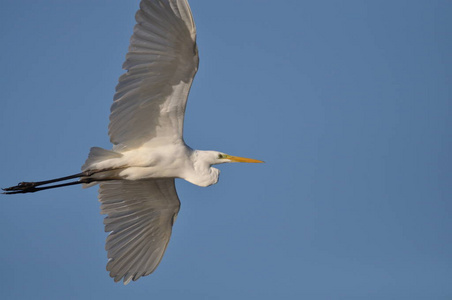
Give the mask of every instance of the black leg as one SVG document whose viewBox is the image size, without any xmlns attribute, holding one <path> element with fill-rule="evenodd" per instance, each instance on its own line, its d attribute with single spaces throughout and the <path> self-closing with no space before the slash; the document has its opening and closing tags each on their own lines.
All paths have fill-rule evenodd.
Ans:
<svg viewBox="0 0 452 300">
<path fill-rule="evenodd" d="M 29 193 L 33 193 L 39 191 L 56 188 L 86 183 L 90 183 L 89 182 L 84 180 L 80 180 L 78 181 L 77 181 L 61 184 L 43 187 L 37 187 L 33 185 L 23 185 L 19 187 L 22 189 L 10 189 L 12 188 L 2 189 L 4 190 L 3 194 L 12 194 Z"/>
<path fill-rule="evenodd" d="M 79 179 L 81 180 L 61 184 L 53 185 L 42 187 L 35 187 L 37 186 L 32 184 L 30 185 L 17 185 L 19 186 L 3 189 L 2 190 L 6 191 L 1 194 L 5 194 L 9 195 L 13 194 L 32 193 L 44 190 L 57 188 L 74 185 L 83 184 L 88 184 L 94 182 L 105 181 L 118 180 L 116 179 L 109 178 L 101 179 L 97 179 L 95 180 L 91 178 L 86 177 L 84 178 Z M 83 175 L 86 176 L 88 175 Z"/>
<path fill-rule="evenodd" d="M 65 181 L 71 179 L 87 176 L 94 174 L 93 172 L 83 172 L 76 174 L 72 175 L 58 178 L 44 181 L 34 182 L 20 182 L 18 185 L 6 188 L 2 188 L 2 190 L 9 192 L 14 191 L 18 191 L 19 194 L 21 191 L 25 191 L 32 192 L 33 189 L 39 186 L 48 184 L 61 181 Z"/>
</svg>

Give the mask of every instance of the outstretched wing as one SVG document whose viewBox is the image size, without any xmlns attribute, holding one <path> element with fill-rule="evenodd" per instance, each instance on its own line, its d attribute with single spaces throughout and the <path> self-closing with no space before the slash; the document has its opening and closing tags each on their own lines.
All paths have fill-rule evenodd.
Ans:
<svg viewBox="0 0 452 300">
<path fill-rule="evenodd" d="M 136 280 L 142 276 L 147 276 L 155 270 L 162 258 L 170 238 L 173 225 L 180 207 L 180 203 L 175 188 L 174 179 L 148 179 L 135 181 L 119 180 L 100 183 L 99 198 L 101 205 L 101 214 L 109 215 L 104 220 L 105 232 L 111 232 L 107 238 L 106 245 L 109 260 L 107 266 L 110 276 L 117 282 L 123 278 L 124 284 L 128 284 L 132 280 Z"/>
<path fill-rule="evenodd" d="M 110 139 L 114 146 L 115 151 L 123 151 L 137 148 L 156 137 L 166 139 L 165 142 L 172 142 L 182 139 L 184 114 L 190 88 L 198 67 L 198 53 L 196 43 L 196 30 L 189 5 L 186 0 L 142 0 L 136 16 L 137 20 L 123 67 L 127 72 L 120 77 L 111 109 L 109 131 Z"/>
</svg>

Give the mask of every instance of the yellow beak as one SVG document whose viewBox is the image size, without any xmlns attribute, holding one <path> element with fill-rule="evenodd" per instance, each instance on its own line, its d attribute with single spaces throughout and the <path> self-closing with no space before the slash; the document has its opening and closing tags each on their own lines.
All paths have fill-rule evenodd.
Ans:
<svg viewBox="0 0 452 300">
<path fill-rule="evenodd" d="M 257 159 L 246 158 L 234 156 L 229 155 L 225 155 L 224 159 L 225 158 L 228 159 L 232 162 L 252 163 L 264 163 L 264 161 L 256 160 Z"/>
</svg>

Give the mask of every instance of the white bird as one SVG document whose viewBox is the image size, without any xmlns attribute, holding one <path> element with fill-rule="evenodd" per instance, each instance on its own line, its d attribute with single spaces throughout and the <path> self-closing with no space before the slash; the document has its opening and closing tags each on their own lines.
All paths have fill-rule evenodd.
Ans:
<svg viewBox="0 0 452 300">
<path fill-rule="evenodd" d="M 109 129 L 110 140 L 113 145 L 113 150 L 92 147 L 81 173 L 60 178 L 37 182 L 22 182 L 15 186 L 4 189 L 6 194 L 29 193 L 58 187 L 81 184 L 86 187 L 99 184 L 99 199 L 101 203 L 101 213 L 107 215 L 104 221 L 105 231 L 110 233 L 105 242 L 108 257 L 107 270 L 117 283 L 122 279 L 125 284 L 154 272 L 161 260 L 167 246 L 180 206 L 175 187 L 175 178 L 181 178 L 196 185 L 204 187 L 217 183 L 220 171 L 211 165 L 232 162 L 242 162 L 259 163 L 263 161 L 238 157 L 215 151 L 194 150 L 185 144 L 183 137 L 183 125 L 186 102 L 199 62 L 196 41 L 196 30 L 189 4 L 186 0 L 142 0 L 136 16 L 136 23 L 123 67 L 127 71 L 119 79 L 111 110 Z M 79 178 L 75 181 L 52 185 L 48 184 Z"/>
</svg>

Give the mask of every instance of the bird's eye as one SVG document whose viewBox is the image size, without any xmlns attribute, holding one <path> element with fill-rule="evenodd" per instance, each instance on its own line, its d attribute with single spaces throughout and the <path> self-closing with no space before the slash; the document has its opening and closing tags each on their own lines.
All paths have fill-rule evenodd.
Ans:
<svg viewBox="0 0 452 300">
<path fill-rule="evenodd" d="M 223 159 L 224 157 L 224 155 L 223 154 L 219 154 L 218 157 L 218 159 Z"/>
</svg>

